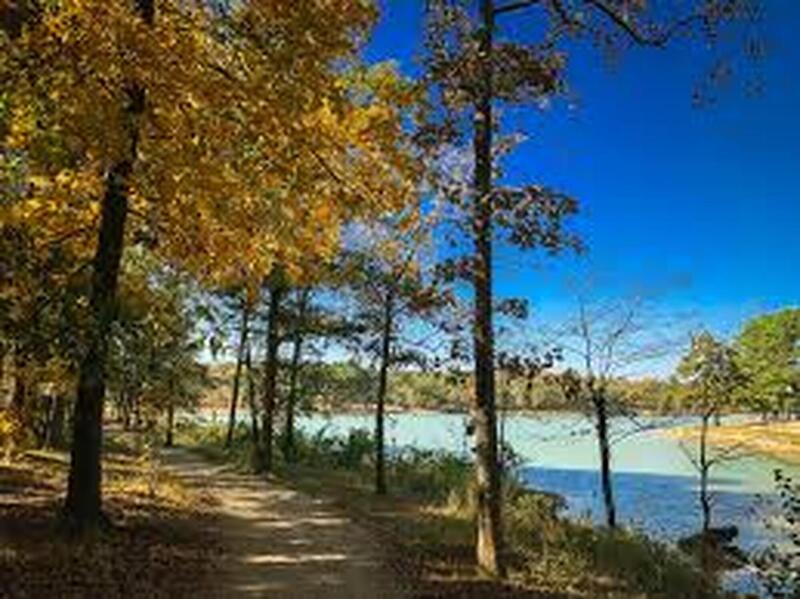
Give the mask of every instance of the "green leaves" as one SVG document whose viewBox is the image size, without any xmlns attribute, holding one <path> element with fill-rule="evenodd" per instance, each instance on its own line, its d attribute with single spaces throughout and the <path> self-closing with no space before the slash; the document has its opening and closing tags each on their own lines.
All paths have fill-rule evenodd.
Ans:
<svg viewBox="0 0 800 599">
<path fill-rule="evenodd" d="M 748 375 L 749 381 L 744 394 L 746 400 L 763 409 L 780 410 L 788 410 L 792 406 L 796 408 L 800 399 L 800 309 L 786 309 L 774 313 L 756 317 L 747 323 L 736 341 L 736 345 L 742 370 Z"/>
<path fill-rule="evenodd" d="M 678 373 L 692 387 L 700 409 L 717 411 L 722 405 L 731 403 L 735 391 L 747 380 L 739 367 L 735 349 L 716 339 L 709 332 L 702 332 L 692 338 L 690 350 L 683 358 L 678 367 Z"/>
</svg>

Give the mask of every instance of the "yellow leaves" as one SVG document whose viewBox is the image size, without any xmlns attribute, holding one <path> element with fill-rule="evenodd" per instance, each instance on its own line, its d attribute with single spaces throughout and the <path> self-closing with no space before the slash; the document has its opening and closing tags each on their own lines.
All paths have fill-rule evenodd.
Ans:
<svg viewBox="0 0 800 599">
<path fill-rule="evenodd" d="M 13 219 L 44 231 L 43 239 L 54 239 L 75 224 L 92 229 L 107 170 L 130 152 L 125 122 L 126 91 L 134 81 L 146 90 L 146 109 L 140 125 L 138 151 L 130 183 L 132 227 L 146 226 L 156 239 L 159 255 L 207 280 L 260 280 L 279 262 L 294 277 L 303 277 L 338 250 L 340 228 L 351 221 L 402 208 L 415 201 L 417 171 L 404 139 L 402 113 L 416 100 L 415 91 L 389 63 L 368 70 L 355 66 L 355 50 L 377 15 L 374 3 L 348 0 L 319 0 L 289 4 L 275 0 L 251 0 L 235 4 L 230 23 L 235 25 L 220 35 L 221 22 L 212 23 L 210 14 L 178 0 L 159 1 L 153 26 L 145 24 L 134 12 L 132 1 L 64 0 L 49 7 L 40 21 L 0 59 L 0 70 L 15 72 L 9 99 L 15 112 L 2 146 L 22 151 L 28 164 L 30 193 L 13 206 Z"/>
</svg>

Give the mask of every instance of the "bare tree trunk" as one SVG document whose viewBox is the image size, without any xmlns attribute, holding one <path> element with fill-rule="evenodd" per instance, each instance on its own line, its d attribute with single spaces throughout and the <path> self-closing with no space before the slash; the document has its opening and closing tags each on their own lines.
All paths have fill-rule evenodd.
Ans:
<svg viewBox="0 0 800 599">
<path fill-rule="evenodd" d="M 393 318 L 394 300 L 393 293 L 390 289 L 385 297 L 384 308 L 384 319 L 382 331 L 380 361 L 376 408 L 375 437 L 376 446 L 375 489 L 377 495 L 385 495 L 387 491 L 385 464 L 385 403 L 388 379 L 388 374 L 391 358 L 391 346 L 393 326 Z"/>
<path fill-rule="evenodd" d="M 280 343 L 279 334 L 279 326 L 280 310 L 283 291 L 279 286 L 275 285 L 270 291 L 264 373 L 263 408 L 261 434 L 261 469 L 265 472 L 271 472 L 273 465 L 274 414 L 276 404 L 278 364 L 278 352 Z"/>
<path fill-rule="evenodd" d="M 167 426 L 165 442 L 165 446 L 169 448 L 174 447 L 174 431 L 175 409 L 174 405 L 172 401 L 170 401 L 167 408 Z"/>
<path fill-rule="evenodd" d="M 13 361 L 14 371 L 14 381 L 11 402 L 11 408 L 12 412 L 21 424 L 26 427 L 27 416 L 28 380 L 27 361 L 19 343 L 15 345 Z"/>
<path fill-rule="evenodd" d="M 302 289 L 299 294 L 298 312 L 293 334 L 293 349 L 291 363 L 289 389 L 286 406 L 283 450 L 286 461 L 290 463 L 295 461 L 295 451 L 294 428 L 295 406 L 297 400 L 298 378 L 302 356 L 303 330 L 309 293 L 309 289 Z"/>
<path fill-rule="evenodd" d="M 615 528 L 617 523 L 616 518 L 616 511 L 613 491 L 610 447 L 606 397 L 603 392 L 593 392 L 593 400 L 596 416 L 596 426 L 599 448 L 601 472 L 601 487 L 603 496 L 606 518 L 606 523 L 609 528 Z"/>
<path fill-rule="evenodd" d="M 502 562 L 501 491 L 498 459 L 495 399 L 492 281 L 492 103 L 493 90 L 491 58 L 493 41 L 494 9 L 493 0 L 480 0 L 482 24 L 479 40 L 479 52 L 481 63 L 480 89 L 475 109 L 475 135 L 474 139 L 475 169 L 474 227 L 475 245 L 474 286 L 475 291 L 474 338 L 475 366 L 475 391 L 473 415 L 475 428 L 476 458 L 477 560 L 481 569 L 493 576 L 505 574 Z"/>
<path fill-rule="evenodd" d="M 74 411 L 70 469 L 64 515 L 71 528 L 77 532 L 96 528 L 103 522 L 101 490 L 102 415 L 106 380 L 107 339 L 115 316 L 118 275 L 123 251 L 125 226 L 128 210 L 128 185 L 138 153 L 139 121 L 145 110 L 145 90 L 141 85 L 133 83 L 126 90 L 125 114 L 128 140 L 127 156 L 112 166 L 106 176 L 105 191 L 101 207 L 100 229 L 94 258 L 89 303 L 91 316 L 85 353 L 80 361 L 77 394 Z M 154 0 L 136 0 L 136 9 L 143 21 L 151 25 L 154 17 Z"/>
<path fill-rule="evenodd" d="M 248 341 L 245 358 L 245 364 L 248 386 L 247 395 L 251 421 L 251 431 L 253 447 L 258 448 L 260 443 L 260 437 L 258 424 L 257 409 L 255 398 L 255 382 L 252 369 L 252 365 L 250 344 Z"/>
<path fill-rule="evenodd" d="M 230 448 L 232 444 L 236 423 L 236 418 L 237 406 L 239 394 L 241 373 L 243 364 L 245 348 L 247 342 L 249 323 L 249 315 L 250 309 L 247 300 L 243 298 L 242 307 L 242 316 L 239 340 L 237 352 L 232 394 L 230 407 L 228 427 L 225 443 L 225 448 Z"/>
<path fill-rule="evenodd" d="M 5 389 L 6 391 L 5 382 L 5 366 L 7 349 L 6 348 L 6 344 L 0 340 L 0 405 L 5 405 Z"/>
<path fill-rule="evenodd" d="M 700 454 L 699 458 L 700 472 L 700 499 L 702 515 L 702 531 L 704 535 L 711 529 L 711 502 L 708 487 L 709 472 L 711 465 L 708 458 L 707 449 L 707 440 L 709 425 L 711 414 L 706 413 L 702 416 L 700 436 Z"/>
<path fill-rule="evenodd" d="M 52 448 L 59 448 L 64 446 L 64 431 L 66 411 L 66 399 L 59 393 L 52 397 L 52 410 L 49 418 L 46 445 Z"/>
</svg>

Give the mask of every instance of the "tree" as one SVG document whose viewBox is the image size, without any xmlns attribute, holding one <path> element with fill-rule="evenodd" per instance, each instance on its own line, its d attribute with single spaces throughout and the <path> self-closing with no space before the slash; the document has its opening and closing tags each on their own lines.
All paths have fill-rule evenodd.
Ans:
<svg viewBox="0 0 800 599">
<path fill-rule="evenodd" d="M 565 396 L 574 404 L 590 407 L 594 421 L 598 445 L 600 469 L 600 484 L 605 510 L 606 524 L 610 529 L 617 526 L 617 516 L 612 477 L 612 435 L 610 419 L 620 409 L 613 402 L 610 386 L 616 374 L 636 361 L 650 357 L 642 348 L 646 343 L 639 340 L 644 326 L 638 322 L 642 305 L 638 298 L 628 301 L 590 301 L 583 295 L 578 296 L 578 315 L 574 323 L 569 324 L 559 341 L 562 345 L 564 353 L 578 359 L 578 370 L 568 369 L 559 377 Z"/>
<path fill-rule="evenodd" d="M 783 415 L 788 418 L 793 412 L 797 414 L 800 410 L 800 309 L 791 308 L 753 318 L 745 326 L 735 341 L 738 362 L 742 371 L 747 375 L 748 383 L 742 390 L 743 400 L 765 411 Z"/>
<path fill-rule="evenodd" d="M 236 351 L 235 368 L 233 377 L 232 392 L 230 406 L 228 428 L 225 443 L 225 448 L 231 448 L 236 425 L 237 407 L 240 391 L 240 382 L 249 340 L 248 338 L 250 325 L 250 318 L 252 309 L 248 297 L 239 297 L 241 320 L 239 328 L 239 336 Z"/>
<path fill-rule="evenodd" d="M 64 515 L 77 531 L 97 527 L 101 522 L 101 438 L 108 335 L 115 316 L 118 274 L 124 247 L 132 241 L 148 244 L 173 263 L 214 281 L 245 278 L 256 286 L 277 262 L 288 264 L 311 249 L 334 254 L 340 225 L 349 219 L 402 205 L 408 192 L 405 174 L 414 170 L 400 141 L 404 134 L 398 109 L 412 100 L 388 68 L 376 73 L 353 65 L 359 41 L 376 17 L 372 5 L 341 0 L 310 5 L 303 10 L 286 11 L 274 3 L 246 2 L 231 4 L 222 14 L 200 3 L 137 1 L 132 3 L 66 0 L 46 6 L 36 2 L 2 3 L 0 69 L 5 110 L 9 115 L 0 156 L 23 163 L 26 182 L 2 213 L 3 223 L 29 223 L 48 233 L 65 228 L 93 250 L 88 322 L 83 326 L 86 341 L 79 368 L 70 474 Z"/>
<path fill-rule="evenodd" d="M 560 64 L 557 57 L 545 57 L 522 46 L 494 43 L 495 19 L 501 11 L 492 0 L 480 0 L 478 23 L 474 23 L 463 3 L 435 2 L 431 4 L 428 31 L 428 70 L 431 80 L 440 90 L 440 99 L 447 113 L 444 123 L 436 133 L 443 136 L 449 147 L 472 135 L 471 182 L 445 175 L 437 181 L 442 196 L 463 212 L 464 218 L 457 228 L 473 243 L 472 256 L 452 259 L 444 266 L 455 277 L 471 279 L 474 295 L 472 322 L 473 330 L 474 387 L 472 416 L 474 422 L 476 459 L 477 559 L 480 568 L 493 575 L 502 574 L 501 491 L 497 444 L 497 419 L 495 401 L 493 299 L 492 276 L 495 228 L 504 228 L 512 245 L 530 248 L 541 244 L 555 250 L 572 243 L 561 236 L 561 221 L 575 212 L 576 205 L 569 197 L 538 186 L 496 187 L 493 182 L 496 172 L 492 105 L 495 100 L 521 101 L 541 98 L 557 90 Z M 456 133 L 458 119 L 468 114 L 464 132 Z"/>
<path fill-rule="evenodd" d="M 576 210 L 574 200 L 537 184 L 500 188 L 493 183 L 499 178 L 495 162 L 493 103 L 514 104 L 540 101 L 564 90 L 563 78 L 569 38 L 589 38 L 610 50 L 626 44 L 663 47 L 675 36 L 700 35 L 713 42 L 720 23 L 750 14 L 751 1 L 743 0 L 699 0 L 667 9 L 636 0 L 528 0 L 500 2 L 478 0 L 476 11 L 471 1 L 438 0 L 428 3 L 431 16 L 428 28 L 428 73 L 432 82 L 441 89 L 440 103 L 445 113 L 443 125 L 423 131 L 435 139 L 442 136 L 454 145 L 465 128 L 473 137 L 472 188 L 451 190 L 446 196 L 461 201 L 465 196 L 471 199 L 469 239 L 474 243 L 474 254 L 467 264 L 474 288 L 474 336 L 475 382 L 474 413 L 476 436 L 477 561 L 489 574 L 502 574 L 502 545 L 499 477 L 497 464 L 492 296 L 493 238 L 498 227 L 510 230 L 510 242 L 524 248 L 543 246 L 554 251 L 570 244 L 562 235 L 561 222 Z M 539 11 L 541 27 L 529 27 L 520 21 L 517 29 L 540 37 L 534 42 L 497 40 L 498 19 L 510 19 L 527 9 Z M 468 115 L 459 123 L 458 115 Z"/>
<path fill-rule="evenodd" d="M 269 285 L 268 296 L 267 325 L 265 343 L 265 353 L 263 371 L 261 442 L 259 453 L 259 468 L 265 472 L 271 472 L 273 465 L 274 421 L 277 399 L 277 380 L 279 365 L 278 357 L 282 334 L 281 327 L 281 308 L 285 293 L 285 289 L 280 281 L 274 281 Z"/>
<path fill-rule="evenodd" d="M 702 332 L 692 337 L 690 350 L 682 359 L 678 367 L 678 373 L 691 387 L 691 391 L 695 404 L 694 408 L 700 419 L 699 447 L 697 457 L 690 456 L 700 475 L 700 499 L 702 518 L 702 532 L 705 538 L 711 528 L 712 506 L 712 495 L 709 489 L 709 474 L 712 468 L 722 460 L 730 457 L 730 451 L 720 452 L 715 456 L 711 456 L 708 445 L 708 431 L 711 420 L 723 409 L 731 407 L 736 390 L 742 385 L 744 378 L 738 367 L 735 350 L 716 339 L 708 332 Z"/>
<path fill-rule="evenodd" d="M 426 281 L 419 260 L 423 228 L 417 228 L 403 235 L 397 233 L 397 228 L 390 225 L 382 230 L 370 246 L 349 253 L 344 259 L 347 266 L 349 283 L 357 303 L 356 319 L 370 353 L 378 364 L 377 383 L 375 394 L 375 492 L 381 496 L 387 493 L 385 442 L 385 412 L 390 371 L 398 363 L 419 360 L 419 353 L 410 346 L 409 340 L 401 338 L 401 329 L 409 327 L 410 322 L 432 317 L 451 302 L 451 297 L 437 289 L 430 281 Z"/>
<path fill-rule="evenodd" d="M 296 303 L 291 332 L 292 340 L 292 348 L 291 361 L 289 367 L 289 386 L 286 399 L 283 445 L 283 451 L 286 461 L 290 463 L 295 460 L 295 416 L 299 392 L 299 378 L 301 370 L 305 337 L 308 332 L 310 304 L 312 293 L 312 288 L 305 287 L 297 290 L 296 295 Z"/>
</svg>

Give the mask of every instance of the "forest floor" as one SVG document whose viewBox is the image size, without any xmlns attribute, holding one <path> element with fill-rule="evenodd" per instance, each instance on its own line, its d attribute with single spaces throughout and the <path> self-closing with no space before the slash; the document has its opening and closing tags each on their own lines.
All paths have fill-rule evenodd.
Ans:
<svg viewBox="0 0 800 599">
<path fill-rule="evenodd" d="M 206 494 L 192 492 L 162 471 L 156 470 L 137 448 L 112 443 L 104 458 L 104 509 L 112 524 L 109 528 L 88 538 L 74 539 L 65 534 L 59 519 L 66 483 L 69 456 L 61 451 L 31 451 L 15 455 L 0 464 L 0 598 L 112 599 L 169 598 L 219 596 L 217 569 L 221 548 L 213 532 L 213 500 Z"/>
<path fill-rule="evenodd" d="M 742 424 L 723 424 L 719 426 L 712 426 L 709 430 L 709 442 L 717 446 L 747 453 L 753 453 L 768 456 L 791 464 L 800 464 L 800 421 L 783 421 L 771 422 L 750 422 Z M 699 433 L 699 429 L 692 427 L 682 427 L 668 431 L 669 435 L 682 439 L 695 439 Z"/>
<path fill-rule="evenodd" d="M 379 545 L 369 534 L 328 501 L 312 497 L 287 487 L 276 480 L 237 472 L 229 465 L 211 463 L 196 453 L 178 448 L 162 451 L 162 458 L 169 472 L 193 488 L 214 497 L 217 518 L 214 528 L 223 547 L 219 568 L 219 580 L 224 597 L 339 598 L 393 598 L 402 596 Z"/>
</svg>

